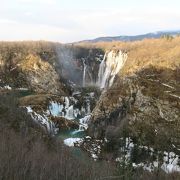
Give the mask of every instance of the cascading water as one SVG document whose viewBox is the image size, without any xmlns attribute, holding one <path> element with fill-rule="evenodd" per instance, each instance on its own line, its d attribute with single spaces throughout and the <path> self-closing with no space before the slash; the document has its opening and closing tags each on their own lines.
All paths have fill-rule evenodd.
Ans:
<svg viewBox="0 0 180 180">
<path fill-rule="evenodd" d="M 58 103 L 52 101 L 49 107 L 49 111 L 51 115 L 52 114 L 54 116 L 63 116 L 64 115 L 62 109 L 63 111 L 64 106 L 62 104 L 58 104 Z"/>
<path fill-rule="evenodd" d="M 65 118 L 68 119 L 74 119 L 75 118 L 74 115 L 74 108 L 72 104 L 71 106 L 70 106 L 67 108 Z"/>
<path fill-rule="evenodd" d="M 86 98 L 84 106 L 83 106 L 79 109 L 74 107 L 77 102 L 78 101 L 74 98 L 64 97 L 64 102 L 62 104 L 57 102 L 52 101 L 50 102 L 48 110 L 47 109 L 47 114 L 51 115 L 55 117 L 63 117 L 69 120 L 73 120 L 78 118 L 79 116 L 83 117 L 90 114 L 91 110 L 90 99 L 88 99 L 92 97 Z M 70 102 L 71 99 L 71 104 Z"/>
<path fill-rule="evenodd" d="M 83 59 L 83 67 L 84 65 L 83 70 L 83 87 L 85 87 L 86 83 L 85 85 L 86 79 L 86 71 L 87 65 L 85 63 L 85 59 Z"/>
<path fill-rule="evenodd" d="M 103 77 L 105 69 L 105 65 L 106 67 L 105 63 L 106 55 L 108 53 L 105 53 L 104 57 L 99 67 L 98 78 L 98 83 L 97 83 L 100 88 L 102 85 Z"/>
<path fill-rule="evenodd" d="M 106 88 L 112 86 L 113 82 L 115 77 L 122 68 L 124 65 L 127 59 L 127 54 L 121 51 L 116 52 L 118 51 L 111 50 L 113 51 L 107 52 L 105 53 L 104 58 L 100 65 L 98 75 L 98 83 L 97 83 L 100 88 Z"/>
</svg>

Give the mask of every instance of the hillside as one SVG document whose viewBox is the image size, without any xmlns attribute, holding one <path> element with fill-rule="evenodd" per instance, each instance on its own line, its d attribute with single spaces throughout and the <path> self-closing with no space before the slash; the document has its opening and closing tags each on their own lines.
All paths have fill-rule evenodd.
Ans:
<svg viewBox="0 0 180 180">
<path fill-rule="evenodd" d="M 156 167 L 155 162 L 161 156 L 165 156 L 166 152 L 170 153 L 175 152 L 179 155 L 180 141 L 180 110 L 180 44 L 180 38 L 178 37 L 170 40 L 167 39 L 147 40 L 132 42 L 97 43 L 92 45 L 107 49 L 120 49 L 127 53 L 128 57 L 122 69 L 121 69 L 112 86 L 103 92 L 92 113 L 91 122 L 89 129 L 89 135 L 99 139 L 106 139 L 108 145 L 104 147 L 105 155 L 109 158 L 114 158 L 109 155 L 115 152 L 116 155 L 122 156 L 120 148 L 121 146 L 125 148 L 124 157 L 133 162 L 137 165 L 142 163 L 141 158 L 143 158 L 146 165 L 151 168 Z M 163 158 L 158 166 L 164 167 Z M 127 157 L 130 150 L 130 158 Z M 155 159 L 151 158 L 153 153 Z M 146 151 L 146 155 L 142 154 Z"/>
<path fill-rule="evenodd" d="M 9 179 L 21 179 L 24 174 L 32 180 L 33 177 L 47 179 L 51 177 L 55 179 L 87 179 L 87 173 L 89 179 L 108 179 L 109 177 L 123 179 L 155 179 L 178 179 L 180 168 L 180 120 L 180 37 L 170 38 L 166 36 L 158 39 L 146 39 L 141 41 L 125 42 L 120 41 L 114 42 L 82 43 L 71 45 L 40 41 L 34 42 L 0 42 L 0 110 L 1 124 L 7 132 L 2 131 L 2 144 L 1 155 L 8 151 L 9 156 L 0 156 L 3 162 L 10 161 L 9 169 L 3 170 L 8 165 L 4 163 L 0 171 L 5 173 L 2 177 L 7 177 L 10 171 Z M 18 167 L 23 174 L 15 173 Z M 12 163 L 10 156 L 14 158 L 16 163 Z M 32 148 L 28 149 L 28 143 L 32 144 Z M 19 159 L 23 162 L 23 166 L 18 166 L 20 163 Z M 5 143 L 10 135 L 9 143 Z M 29 153 L 24 153 L 27 148 Z M 8 149 L 10 145 L 14 148 Z M 24 166 L 27 170 L 22 170 Z M 37 161 L 41 159 L 42 163 Z M 23 156 L 18 153 L 22 152 Z"/>
<path fill-rule="evenodd" d="M 140 41 L 144 39 L 156 39 L 160 38 L 164 36 L 176 36 L 180 34 L 180 31 L 156 31 L 158 32 L 143 34 L 131 36 L 122 36 L 124 35 L 120 36 L 102 37 L 94 38 L 96 39 L 84 40 L 77 43 L 92 43 L 105 42 L 122 41 L 126 42 L 133 41 Z"/>
<path fill-rule="evenodd" d="M 90 43 L 105 42 L 122 41 L 139 41 L 139 40 L 156 38 L 156 39 L 161 37 L 169 35 L 170 36 L 175 36 L 180 34 L 180 31 L 158 31 L 154 33 L 149 33 L 140 35 L 128 36 L 124 35 L 120 36 L 104 37 L 100 37 L 90 40 L 79 41 L 81 42 L 79 43 Z"/>
</svg>

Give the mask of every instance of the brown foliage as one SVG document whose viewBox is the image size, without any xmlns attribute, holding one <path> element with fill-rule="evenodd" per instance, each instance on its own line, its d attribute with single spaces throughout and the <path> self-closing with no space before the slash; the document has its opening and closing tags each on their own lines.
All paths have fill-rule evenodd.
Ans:
<svg viewBox="0 0 180 180">
<path fill-rule="evenodd" d="M 88 159 L 88 161 L 83 160 L 72 153 L 70 149 L 66 147 L 56 138 L 52 138 L 48 135 L 43 132 L 33 121 L 26 113 L 23 109 L 17 108 L 17 104 L 16 100 L 14 96 L 8 95 L 5 96 L 0 94 L 0 161 L 0 179 L 7 180 L 37 180 L 60 180 L 82 180 L 87 179 L 91 180 L 98 179 L 103 176 L 110 175 L 114 173 L 114 169 L 111 165 L 102 163 L 96 163 Z"/>
<path fill-rule="evenodd" d="M 78 44 L 79 46 L 92 47 L 97 47 L 101 48 L 105 50 L 115 49 L 119 49 L 124 51 L 128 53 L 128 59 L 123 70 L 122 74 L 132 74 L 144 68 L 148 68 L 149 66 L 153 66 L 157 68 L 169 68 L 174 70 L 175 69 L 180 66 L 180 37 L 176 37 L 171 40 L 165 39 L 167 38 L 153 39 L 146 39 L 141 41 L 129 42 L 109 42 L 89 43 L 84 43 Z"/>
</svg>

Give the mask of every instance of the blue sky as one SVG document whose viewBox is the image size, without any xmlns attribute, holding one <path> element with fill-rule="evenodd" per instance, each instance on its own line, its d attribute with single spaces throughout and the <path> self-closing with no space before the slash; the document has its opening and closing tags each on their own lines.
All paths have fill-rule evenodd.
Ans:
<svg viewBox="0 0 180 180">
<path fill-rule="evenodd" d="M 94 38 L 101 36 L 132 35 L 163 30 L 180 30 L 180 0 L 110 0 L 0 0 L 0 40 L 46 40 L 62 42 L 70 42 Z"/>
</svg>

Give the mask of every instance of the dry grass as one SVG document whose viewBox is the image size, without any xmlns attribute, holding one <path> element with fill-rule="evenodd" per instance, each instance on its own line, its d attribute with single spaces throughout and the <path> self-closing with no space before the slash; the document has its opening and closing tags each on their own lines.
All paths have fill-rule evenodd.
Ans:
<svg viewBox="0 0 180 180">
<path fill-rule="evenodd" d="M 17 100 L 13 94 L 8 94 L 4 95 L 0 94 L 0 162 L 0 180 L 60 180 L 85 180 L 85 179 L 89 180 L 100 179 L 100 177 L 113 175 L 115 173 L 115 169 L 114 165 L 110 164 L 103 163 L 96 163 L 89 159 L 86 161 L 80 158 L 68 148 L 63 145 L 60 139 L 56 138 L 52 138 L 48 135 L 43 132 L 42 130 L 32 119 L 26 112 L 24 109 L 17 107 Z"/>
<path fill-rule="evenodd" d="M 128 54 L 128 59 L 123 70 L 123 74 L 127 75 L 128 74 L 130 75 L 142 69 L 143 68 L 147 68 L 150 66 L 156 67 L 157 68 L 161 68 L 176 69 L 180 67 L 180 37 L 176 37 L 171 40 L 165 39 L 167 38 L 153 39 L 146 39 L 141 41 L 129 42 L 105 42 L 86 44 L 88 43 L 82 43 L 78 45 L 81 46 L 92 48 L 92 47 L 101 48 L 105 50 L 116 49 L 120 49 L 127 52 Z"/>
</svg>

